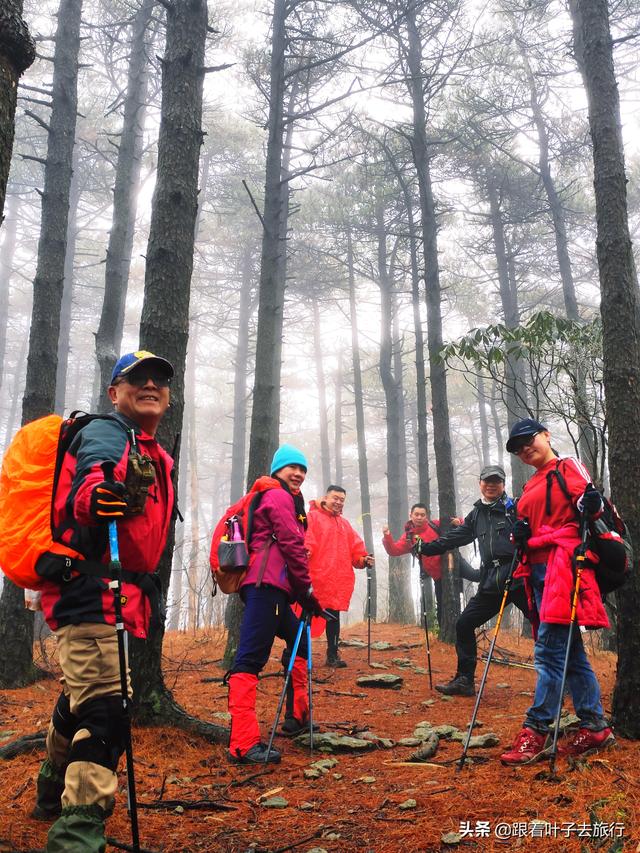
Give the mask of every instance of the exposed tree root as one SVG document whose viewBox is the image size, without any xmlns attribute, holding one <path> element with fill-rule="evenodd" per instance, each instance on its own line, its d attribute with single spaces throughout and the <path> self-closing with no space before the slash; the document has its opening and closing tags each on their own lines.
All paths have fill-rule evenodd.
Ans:
<svg viewBox="0 0 640 853">
<path fill-rule="evenodd" d="M 21 754 L 36 751 L 43 751 L 45 747 L 46 732 L 38 732 L 33 734 L 27 735 L 9 743 L 0 748 L 0 758 L 8 760 L 12 759 Z"/>
<path fill-rule="evenodd" d="M 187 713 L 174 699 L 169 690 L 163 686 L 155 689 L 149 693 L 137 704 L 135 719 L 137 723 L 146 726 L 173 726 L 203 738 L 211 743 L 222 744 L 228 744 L 229 738 L 229 728 L 204 721 Z"/>
</svg>

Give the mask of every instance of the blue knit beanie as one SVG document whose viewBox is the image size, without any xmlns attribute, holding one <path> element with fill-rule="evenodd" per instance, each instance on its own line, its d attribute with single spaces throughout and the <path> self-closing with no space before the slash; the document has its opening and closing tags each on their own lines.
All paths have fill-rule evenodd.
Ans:
<svg viewBox="0 0 640 853">
<path fill-rule="evenodd" d="M 308 466 L 306 458 L 301 451 L 290 445 L 284 443 L 274 454 L 271 465 L 270 475 L 272 476 L 278 471 L 288 465 L 300 465 L 307 471 Z"/>
</svg>

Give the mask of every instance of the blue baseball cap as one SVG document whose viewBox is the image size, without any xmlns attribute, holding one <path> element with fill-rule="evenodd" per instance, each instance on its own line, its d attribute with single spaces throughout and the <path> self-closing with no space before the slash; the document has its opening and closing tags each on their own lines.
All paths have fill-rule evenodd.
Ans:
<svg viewBox="0 0 640 853">
<path fill-rule="evenodd" d="M 122 355 L 116 363 L 112 372 L 111 381 L 112 385 L 118 377 L 129 373 L 140 364 L 144 362 L 152 362 L 166 373 L 168 378 L 174 377 L 174 369 L 172 365 L 169 361 L 150 352 L 142 350 Z"/>
<path fill-rule="evenodd" d="M 273 457 L 271 465 L 270 474 L 272 477 L 276 472 L 289 465 L 300 465 L 307 472 L 308 466 L 306 458 L 302 452 L 289 444 L 285 444 L 278 448 Z"/>
<path fill-rule="evenodd" d="M 508 440 L 506 444 L 506 450 L 511 453 L 517 443 L 517 439 L 524 437 L 531 436 L 537 433 L 547 431 L 547 427 L 537 420 L 528 418 L 516 422 L 511 429 Z"/>
</svg>

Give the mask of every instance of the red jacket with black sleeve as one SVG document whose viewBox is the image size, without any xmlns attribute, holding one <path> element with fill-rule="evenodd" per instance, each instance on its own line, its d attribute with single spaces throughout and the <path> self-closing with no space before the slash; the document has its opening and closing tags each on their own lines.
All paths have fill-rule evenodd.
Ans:
<svg viewBox="0 0 640 853">
<path fill-rule="evenodd" d="M 144 513 L 117 521 L 120 559 L 125 575 L 122 586 L 123 617 L 126 630 L 140 638 L 146 638 L 151 612 L 149 597 L 138 584 L 126 580 L 128 575 L 143 575 L 155 572 L 165 545 L 175 500 L 172 479 L 173 460 L 156 441 L 131 420 L 117 413 L 112 416 L 91 421 L 74 439 L 63 459 L 53 503 L 52 521 L 56 537 L 80 553 L 89 561 L 108 564 L 110 559 L 108 525 L 95 523 L 90 514 L 91 492 L 96 485 L 106 479 L 124 482 L 126 478 L 131 434 L 134 429 L 138 451 L 152 459 L 156 476 L 155 483 L 150 487 Z M 113 592 L 108 586 L 108 579 L 74 572 L 68 580 L 47 581 L 42 590 L 42 603 L 45 619 L 52 630 L 70 624 L 95 623 L 115 624 Z"/>
<path fill-rule="evenodd" d="M 406 523 L 404 535 L 395 542 L 390 533 L 385 534 L 382 541 L 385 551 L 391 556 L 400 556 L 411 553 L 413 547 L 418 536 L 423 542 L 430 542 L 436 540 L 440 534 L 440 519 L 426 521 L 422 528 L 417 529 L 411 520 Z M 423 556 L 421 562 L 423 571 L 435 580 L 440 580 L 442 576 L 442 561 L 440 556 L 430 557 Z"/>
</svg>

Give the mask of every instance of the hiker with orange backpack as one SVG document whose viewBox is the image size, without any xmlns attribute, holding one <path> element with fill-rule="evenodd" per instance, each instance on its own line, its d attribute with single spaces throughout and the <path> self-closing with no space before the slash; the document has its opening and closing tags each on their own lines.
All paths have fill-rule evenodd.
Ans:
<svg viewBox="0 0 640 853">
<path fill-rule="evenodd" d="M 276 636 L 285 640 L 287 647 L 283 655 L 283 664 L 287 667 L 300 623 L 290 604 L 296 601 L 307 611 L 319 616 L 323 610 L 313 592 L 304 540 L 307 523 L 304 499 L 300 490 L 307 471 L 307 460 L 300 450 L 285 443 L 274 453 L 269 478 L 259 478 L 252 491 L 262 482 L 262 497 L 254 510 L 248 547 L 249 564 L 240 586 L 239 593 L 245 605 L 241 623 L 239 643 L 233 665 L 226 677 L 229 689 L 228 706 L 232 718 L 228 758 L 232 764 L 278 763 L 281 759 L 280 750 L 268 747 L 261 739 L 255 708 L 258 676 L 268 660 Z M 309 717 L 307 663 L 307 636 L 303 631 L 291 673 L 293 693 L 283 726 L 283 733 L 293 736 L 304 729 Z"/>
<path fill-rule="evenodd" d="M 47 754 L 37 778 L 37 798 L 34 816 L 40 819 L 58 818 L 49 831 L 46 853 L 102 853 L 106 848 L 104 821 L 113 809 L 117 783 L 116 769 L 125 745 L 126 734 L 113 593 L 110 588 L 108 523 L 117 521 L 123 574 L 121 604 L 125 629 L 138 638 L 146 638 L 153 609 L 157 615 L 160 597 L 154 573 L 163 551 L 174 506 L 174 491 L 171 477 L 173 461 L 155 440 L 156 430 L 169 404 L 169 385 L 174 369 L 167 360 L 144 350 L 123 355 L 115 365 L 108 391 L 115 413 L 93 419 L 78 432 L 62 457 L 52 502 L 52 528 L 57 540 L 79 554 L 77 560 L 44 553 L 37 565 L 42 582 L 42 606 L 47 624 L 56 633 L 63 688 L 55 707 L 46 740 Z"/>
<path fill-rule="evenodd" d="M 317 501 L 311 501 L 308 516 L 308 526 L 305 542 L 309 556 L 309 566 L 315 594 L 334 619 L 326 622 L 327 648 L 327 666 L 335 668 L 347 667 L 346 662 L 340 658 L 338 650 L 340 631 L 340 611 L 348 611 L 355 584 L 354 568 L 363 569 L 374 565 L 374 557 L 368 553 L 364 542 L 343 515 L 346 493 L 345 489 L 338 485 L 329 485 L 324 497 Z"/>
</svg>

